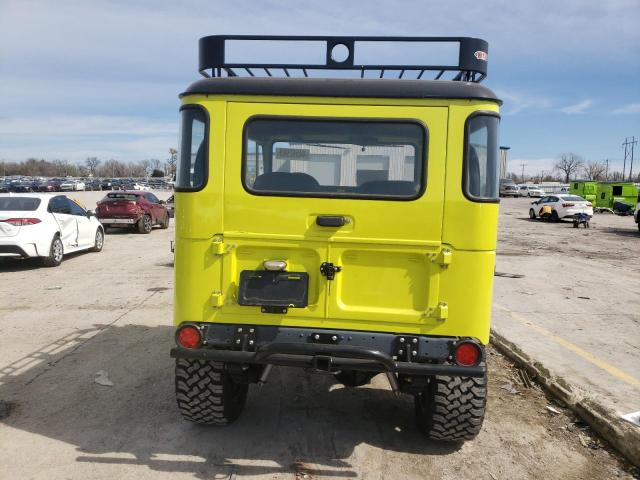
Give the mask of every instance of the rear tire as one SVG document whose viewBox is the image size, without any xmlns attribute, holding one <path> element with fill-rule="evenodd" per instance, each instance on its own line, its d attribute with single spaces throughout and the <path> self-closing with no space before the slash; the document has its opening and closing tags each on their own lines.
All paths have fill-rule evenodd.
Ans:
<svg viewBox="0 0 640 480">
<path fill-rule="evenodd" d="M 235 383 L 225 368 L 225 362 L 213 362 L 202 360 L 176 359 L 175 376 L 175 390 L 178 407 L 184 419 L 200 424 L 219 425 L 229 425 L 240 416 L 246 402 L 248 385 Z"/>
<path fill-rule="evenodd" d="M 160 227 L 161 225 L 161 229 L 169 229 L 170 219 L 168 211 L 165 218 L 162 223 L 161 221 Z"/>
<path fill-rule="evenodd" d="M 434 440 L 452 442 L 470 440 L 476 437 L 480 431 L 484 420 L 486 404 L 487 384 L 486 366 L 482 363 L 485 373 L 483 377 L 473 378 L 437 376 L 431 378 L 425 391 L 415 395 L 415 406 L 416 418 L 419 426 L 425 435 Z"/>
<path fill-rule="evenodd" d="M 137 228 L 139 233 L 144 234 L 148 234 L 152 231 L 153 225 L 151 217 L 148 215 L 144 215 L 138 222 Z"/>
<path fill-rule="evenodd" d="M 535 219 L 536 217 L 536 216 L 535 212 L 533 208 L 532 207 L 529 211 L 529 218 L 531 219 Z"/>
<path fill-rule="evenodd" d="M 553 210 L 551 214 L 551 221 L 555 222 L 556 223 L 560 221 L 560 219 L 556 210 Z"/>
<path fill-rule="evenodd" d="M 42 258 L 42 264 L 46 267 L 55 267 L 59 266 L 62 262 L 63 257 L 64 253 L 64 248 L 60 237 L 56 234 L 53 239 L 50 248 L 49 255 Z"/>
</svg>

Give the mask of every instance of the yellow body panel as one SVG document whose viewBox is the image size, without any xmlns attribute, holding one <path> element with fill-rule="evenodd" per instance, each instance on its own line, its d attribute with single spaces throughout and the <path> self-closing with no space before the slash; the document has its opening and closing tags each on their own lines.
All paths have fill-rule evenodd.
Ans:
<svg viewBox="0 0 640 480">
<path fill-rule="evenodd" d="M 199 104 L 208 110 L 210 121 L 208 184 L 200 192 L 176 193 L 176 271 L 175 324 L 190 321 L 289 326 L 432 335 L 474 337 L 485 345 L 488 341 L 498 213 L 498 203 L 473 203 L 463 196 L 461 184 L 465 118 L 475 111 L 498 111 L 497 103 L 463 100 L 334 99 L 303 97 L 207 96 L 195 95 L 183 98 L 184 104 Z M 257 196 L 246 192 L 241 181 L 243 128 L 247 120 L 255 115 L 410 120 L 423 124 L 428 132 L 426 190 L 422 197 L 411 201 Z M 237 305 L 237 285 L 241 271 L 261 269 L 264 260 L 286 259 L 289 271 L 309 272 L 309 307 L 289 310 L 287 314 L 263 314 L 258 308 Z M 316 215 L 343 215 L 351 221 L 342 229 L 329 229 L 315 225 Z M 328 260 L 344 268 L 330 284 L 319 273 L 319 265 Z"/>
</svg>

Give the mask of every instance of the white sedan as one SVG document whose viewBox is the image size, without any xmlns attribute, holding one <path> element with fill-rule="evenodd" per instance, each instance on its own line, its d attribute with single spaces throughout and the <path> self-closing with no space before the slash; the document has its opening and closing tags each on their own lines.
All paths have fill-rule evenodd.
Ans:
<svg viewBox="0 0 640 480">
<path fill-rule="evenodd" d="M 21 258 L 40 257 L 44 266 L 51 267 L 60 265 L 64 254 L 85 250 L 101 251 L 104 244 L 104 229 L 93 212 L 88 211 L 64 195 L 38 194 L 0 194 L 0 258 L 5 257 Z"/>
<path fill-rule="evenodd" d="M 76 180 L 69 180 L 71 181 L 66 181 L 60 184 L 60 190 L 63 191 L 84 191 L 86 186 L 84 182 Z"/>
<path fill-rule="evenodd" d="M 551 208 L 551 220 L 558 221 L 564 218 L 572 218 L 577 214 L 587 214 L 590 219 L 593 215 L 593 207 L 591 203 L 585 199 L 579 196 L 568 194 L 555 194 L 544 196 L 539 200 L 532 203 L 529 212 L 529 217 L 532 219 L 539 217 L 543 214 L 545 206 Z"/>
</svg>

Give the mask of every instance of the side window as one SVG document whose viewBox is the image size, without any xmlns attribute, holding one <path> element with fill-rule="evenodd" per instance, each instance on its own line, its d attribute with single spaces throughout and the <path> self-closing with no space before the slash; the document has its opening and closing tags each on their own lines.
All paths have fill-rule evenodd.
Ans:
<svg viewBox="0 0 640 480">
<path fill-rule="evenodd" d="M 612 195 L 619 196 L 623 195 L 622 194 L 622 186 L 618 185 L 612 187 Z"/>
<path fill-rule="evenodd" d="M 158 203 L 158 200 L 156 196 L 150 193 L 144 195 L 147 200 L 152 203 Z"/>
<path fill-rule="evenodd" d="M 466 121 L 463 184 L 463 191 L 468 200 L 484 202 L 498 202 L 499 169 L 498 164 L 498 145 L 497 134 L 499 117 L 491 115 L 473 115 Z"/>
<path fill-rule="evenodd" d="M 176 191 L 196 191 L 202 189 L 206 183 L 208 172 L 208 121 L 205 109 L 195 106 L 182 107 L 179 141 L 178 163 L 176 181 Z"/>
<path fill-rule="evenodd" d="M 70 206 L 69 202 L 67 198 L 63 196 L 58 196 L 51 199 L 49 205 L 49 209 L 52 213 L 65 214 L 70 214 L 71 212 Z"/>
<path fill-rule="evenodd" d="M 72 215 L 82 216 L 86 216 L 86 211 L 81 207 L 73 201 L 69 200 L 68 199 L 68 203 L 70 207 L 70 211 Z"/>
</svg>

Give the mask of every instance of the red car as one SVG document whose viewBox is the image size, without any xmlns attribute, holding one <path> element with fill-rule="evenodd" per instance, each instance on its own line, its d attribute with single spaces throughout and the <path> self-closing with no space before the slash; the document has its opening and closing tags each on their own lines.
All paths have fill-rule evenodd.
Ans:
<svg viewBox="0 0 640 480">
<path fill-rule="evenodd" d="M 141 191 L 119 191 L 109 193 L 104 199 L 97 203 L 96 216 L 106 229 L 110 227 L 124 227 L 135 228 L 140 233 L 149 234 L 155 224 L 164 229 L 168 228 L 170 219 L 169 214 L 164 201 L 159 200 L 153 193 Z"/>
</svg>

